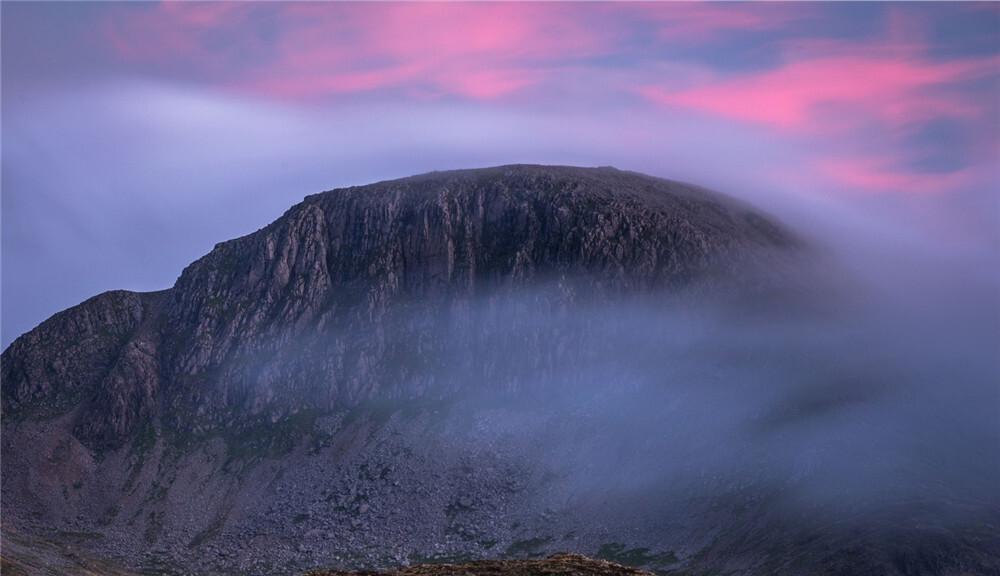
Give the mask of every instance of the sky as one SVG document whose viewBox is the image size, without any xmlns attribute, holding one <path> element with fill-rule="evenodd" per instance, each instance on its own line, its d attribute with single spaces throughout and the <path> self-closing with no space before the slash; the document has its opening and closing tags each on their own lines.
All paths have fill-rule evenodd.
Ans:
<svg viewBox="0 0 1000 576">
<path fill-rule="evenodd" d="M 837 241 L 849 253 L 881 253 L 868 266 L 889 275 L 900 254 L 931 254 L 991 283 L 1000 272 L 1000 3 L 524 3 L 6 2 L 0 3 L 0 342 L 4 347 L 49 316 L 108 289 L 155 290 L 171 287 L 183 268 L 223 241 L 256 231 L 310 193 L 431 171 L 519 163 L 606 166 L 696 183 L 754 203 L 805 233 Z"/>
</svg>

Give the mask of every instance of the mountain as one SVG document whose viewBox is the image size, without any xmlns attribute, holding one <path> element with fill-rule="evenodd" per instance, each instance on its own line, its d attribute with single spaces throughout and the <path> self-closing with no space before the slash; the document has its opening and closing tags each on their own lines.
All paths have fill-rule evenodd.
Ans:
<svg viewBox="0 0 1000 576">
<path fill-rule="evenodd" d="M 431 561 L 534 557 L 568 549 L 664 572 L 690 566 L 713 573 L 774 573 L 774 567 L 844 562 L 843 550 L 858 546 L 853 524 L 791 504 L 839 461 L 788 460 L 785 433 L 813 417 L 826 418 L 882 398 L 884 387 L 841 385 L 867 370 L 864 356 L 801 350 L 808 338 L 774 319 L 788 313 L 822 314 L 804 270 L 821 254 L 775 219 L 731 198 L 690 185 L 617 170 L 522 165 L 435 173 L 311 195 L 263 230 L 219 245 L 184 270 L 172 288 L 155 293 L 107 292 L 56 315 L 16 340 L 0 357 L 4 544 L 28 565 L 66 546 L 75 557 L 110 558 L 125 568 L 199 574 L 291 574 L 314 568 L 381 568 Z M 993 569 L 996 538 L 981 528 L 996 511 L 991 503 L 932 534 L 892 536 L 893 546 L 875 546 L 866 565 L 881 565 L 899 550 L 931 550 L 889 570 L 952 568 L 957 556 L 974 569 Z M 891 531 L 938 513 L 930 504 L 925 515 L 876 510 Z M 795 334 L 787 346 L 755 344 L 765 334 L 786 329 Z M 780 550 L 797 537 L 802 552 Z M 38 552 L 30 542 L 56 543 Z"/>
<path fill-rule="evenodd" d="M 186 268 L 172 289 L 155 293 L 108 292 L 55 316 L 13 343 L 3 355 L 4 409 L 10 414 L 30 413 L 35 402 L 60 409 L 86 401 L 73 432 L 89 449 L 117 448 L 155 415 L 173 425 L 203 428 L 242 426 L 249 417 L 282 417 L 284 411 L 309 407 L 325 410 L 355 406 L 368 399 L 464 385 L 411 374 L 436 350 L 414 349 L 408 333 L 403 343 L 385 332 L 390 323 L 413 323 L 414 332 L 441 328 L 440 311 L 461 322 L 461 308 L 476 299 L 497 299 L 522 287 L 551 284 L 567 302 L 579 292 L 601 295 L 735 280 L 740 269 L 768 256 L 761 249 L 788 249 L 799 242 L 779 224 L 733 201 L 697 188 L 615 170 L 517 166 L 492 169 L 439 173 L 313 195 L 258 233 L 217 245 L 211 253 Z M 419 318 L 400 318 L 416 302 L 441 308 Z M 271 410 L 272 399 L 278 391 L 295 396 Z"/>
</svg>

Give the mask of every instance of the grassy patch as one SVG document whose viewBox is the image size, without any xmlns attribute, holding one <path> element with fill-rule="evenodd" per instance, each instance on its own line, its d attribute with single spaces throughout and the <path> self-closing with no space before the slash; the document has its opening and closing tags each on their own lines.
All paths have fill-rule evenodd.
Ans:
<svg viewBox="0 0 1000 576">
<path fill-rule="evenodd" d="M 70 458 L 71 450 L 70 444 L 68 440 L 63 440 L 58 443 L 48 458 L 49 463 L 57 465 L 62 465 L 68 462 Z"/>
<path fill-rule="evenodd" d="M 123 491 L 130 491 L 142 470 L 145 464 L 146 454 L 152 450 L 155 445 L 156 439 L 156 432 L 152 421 L 147 420 L 142 426 L 138 433 L 134 438 L 131 448 L 132 454 L 136 455 L 136 459 L 130 470 L 129 475 L 123 486 Z"/>
<path fill-rule="evenodd" d="M 512 543 L 504 553 L 504 557 L 520 557 L 535 558 L 540 557 L 544 554 L 537 549 L 552 542 L 554 538 L 550 536 L 540 537 L 522 540 Z"/>
<path fill-rule="evenodd" d="M 134 438 L 132 445 L 132 452 L 136 454 L 142 455 L 152 450 L 155 445 L 157 437 L 155 428 L 153 424 L 152 420 L 146 420 L 138 431 Z"/>
<path fill-rule="evenodd" d="M 104 513 L 97 521 L 97 525 L 104 527 L 110 525 L 114 520 L 119 512 L 119 507 L 113 505 L 106 509 Z"/>
<path fill-rule="evenodd" d="M 614 542 L 603 544 L 594 557 L 627 566 L 642 567 L 650 567 L 656 569 L 663 569 L 680 562 L 673 552 L 661 553 L 651 553 L 649 549 L 644 547 L 628 549 L 622 544 Z"/>
<path fill-rule="evenodd" d="M 104 538 L 103 534 L 92 532 L 81 532 L 58 530 L 54 530 L 53 533 L 55 537 L 61 541 L 74 543 L 78 544 L 92 540 L 100 540 Z"/>
<path fill-rule="evenodd" d="M 148 545 L 154 544 L 159 535 L 162 530 L 163 518 L 163 513 L 150 512 L 147 526 L 144 532 L 144 539 Z"/>
<path fill-rule="evenodd" d="M 194 537 L 188 544 L 187 548 L 195 548 L 217 537 L 221 532 L 225 518 L 221 516 L 216 516 L 208 526 Z"/>
<path fill-rule="evenodd" d="M 222 435 L 227 447 L 227 459 L 222 468 L 228 471 L 231 465 L 239 461 L 253 462 L 266 458 L 279 458 L 290 453 L 303 438 L 310 435 L 315 436 L 315 421 L 323 414 L 318 410 L 302 410 L 296 414 L 283 418 L 272 424 L 260 421 L 236 431 Z"/>
<path fill-rule="evenodd" d="M 476 557 L 468 553 L 446 554 L 434 554 L 426 556 L 414 551 L 407 557 L 411 565 L 434 564 L 457 564 L 475 561 Z"/>
</svg>

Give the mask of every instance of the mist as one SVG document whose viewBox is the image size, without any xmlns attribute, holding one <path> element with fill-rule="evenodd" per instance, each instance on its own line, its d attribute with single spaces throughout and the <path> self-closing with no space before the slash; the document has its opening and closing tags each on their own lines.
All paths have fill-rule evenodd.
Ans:
<svg viewBox="0 0 1000 576">
<path fill-rule="evenodd" d="M 776 298 L 689 298 L 650 293 L 617 299 L 582 299 L 565 308 L 553 304 L 551 292 L 523 292 L 498 312 L 495 300 L 473 303 L 478 333 L 499 335 L 481 346 L 508 359 L 504 378 L 516 375 L 518 393 L 504 394 L 502 385 L 483 378 L 472 360 L 459 353 L 439 359 L 439 366 L 466 387 L 459 411 L 486 415 L 499 432 L 490 441 L 511 441 L 510 431 L 530 446 L 535 469 L 553 470 L 559 479 L 550 498 L 581 516 L 610 504 L 630 511 L 632 527 L 712 511 L 719 502 L 739 502 L 754 514 L 796 519 L 792 523 L 846 522 L 861 527 L 890 514 L 951 527 L 996 514 L 1000 494 L 1000 284 L 991 252 L 956 247 L 929 237 L 905 222 L 867 219 L 879 229 L 864 229 L 860 218 L 849 236 L 828 233 L 843 230 L 843 212 L 837 223 L 801 229 L 812 245 L 794 268 L 773 271 L 790 290 Z M 452 429 L 454 449 L 466 451 L 473 440 L 468 429 Z M 468 351 L 468 334 L 456 329 L 449 349 Z M 536 358 L 551 359 L 540 370 Z M 581 349 L 566 352 L 568 341 Z"/>
</svg>

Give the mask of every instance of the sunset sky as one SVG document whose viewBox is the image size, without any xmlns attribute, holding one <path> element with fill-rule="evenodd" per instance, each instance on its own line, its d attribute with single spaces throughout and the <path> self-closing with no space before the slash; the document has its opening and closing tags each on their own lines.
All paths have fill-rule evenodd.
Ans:
<svg viewBox="0 0 1000 576">
<path fill-rule="evenodd" d="M 1000 248 L 1000 3 L 249 3 L 4 2 L 0 4 L 2 159 L 2 346 L 60 310 L 108 289 L 156 290 L 170 287 L 185 266 L 224 240 L 254 232 L 310 193 L 435 170 L 522 163 L 610 166 L 696 183 L 753 202 L 791 223 L 868 236 L 892 229 L 893 239 L 994 265 Z"/>
</svg>

